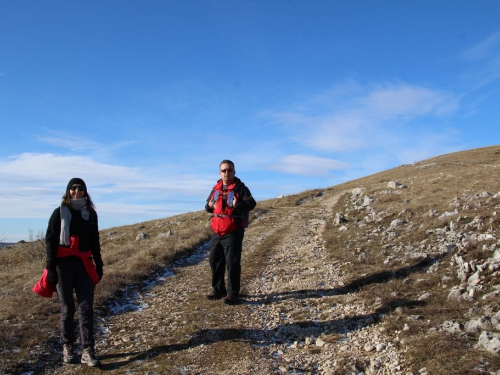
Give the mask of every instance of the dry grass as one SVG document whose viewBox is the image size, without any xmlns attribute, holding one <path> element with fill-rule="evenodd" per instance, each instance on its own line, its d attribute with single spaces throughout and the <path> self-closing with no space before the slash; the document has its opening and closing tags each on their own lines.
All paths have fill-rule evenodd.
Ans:
<svg viewBox="0 0 500 375">
<path fill-rule="evenodd" d="M 479 368 L 499 369 L 500 361 L 486 353 L 474 350 L 473 345 L 477 340 L 477 335 L 467 334 L 457 335 L 438 333 L 432 330 L 449 319 L 465 324 L 468 310 L 473 306 L 478 309 L 490 308 L 494 312 L 499 311 L 499 303 L 477 299 L 472 302 L 451 303 L 447 298 L 451 286 L 461 284 L 456 276 L 456 269 L 450 266 L 450 260 L 454 252 L 441 257 L 438 245 L 434 254 L 431 247 L 437 243 L 437 235 L 430 230 L 444 227 L 451 221 L 437 218 L 440 213 L 455 211 L 450 204 L 459 197 L 460 224 L 470 223 L 475 217 L 481 217 L 485 224 L 478 232 L 491 231 L 500 239 L 499 218 L 491 214 L 499 209 L 498 201 L 487 197 L 478 198 L 484 190 L 494 194 L 499 192 L 498 173 L 500 149 L 496 147 L 442 156 L 409 167 L 404 166 L 338 186 L 339 190 L 361 187 L 365 189 L 364 194 L 374 198 L 373 206 L 381 213 L 382 221 L 367 223 L 365 210 L 348 210 L 352 205 L 350 192 L 345 194 L 334 208 L 334 212 L 343 212 L 348 220 L 349 231 L 341 232 L 330 222 L 324 236 L 332 259 L 343 259 L 345 273 L 351 276 L 349 286 L 359 290 L 359 298 L 363 299 L 367 306 L 381 306 L 389 315 L 382 320 L 388 332 L 398 332 L 402 341 L 409 345 L 408 358 L 415 372 L 424 367 L 432 374 L 453 374 L 480 373 Z M 482 244 L 472 244 L 460 254 L 468 261 L 479 261 L 491 257 L 491 252 L 482 250 Z M 395 218 L 404 220 L 405 224 L 395 229 L 396 235 L 392 238 L 385 238 L 382 234 Z M 408 186 L 395 194 L 387 186 L 387 181 L 397 181 Z M 423 248 L 437 258 L 407 257 L 411 253 L 418 253 Z M 492 292 L 491 287 L 498 283 L 498 275 L 495 280 L 485 280 L 483 293 Z M 431 298 L 422 302 L 417 299 L 425 292 L 431 293 Z M 434 263 L 438 265 L 436 271 L 428 272 L 429 267 Z M 407 319 L 409 315 L 422 317 L 414 322 Z M 404 323 L 410 323 L 411 330 L 402 330 Z M 437 211 L 438 215 L 429 216 L 431 210 Z M 463 193 L 475 198 L 467 200 Z"/>
<path fill-rule="evenodd" d="M 401 345 L 407 347 L 407 360 L 415 374 L 424 366 L 430 374 L 464 374 L 481 373 L 481 368 L 500 368 L 500 360 L 472 347 L 477 340 L 475 335 L 445 335 L 433 329 L 449 319 L 464 323 L 469 308 L 500 310 L 500 303 L 478 299 L 472 302 L 451 303 L 446 298 L 451 286 L 459 284 L 454 267 L 449 264 L 452 253 L 443 257 L 439 251 L 432 252 L 438 236 L 430 230 L 443 227 L 450 222 L 428 214 L 433 210 L 441 214 L 456 209 L 450 205 L 457 197 L 460 203 L 461 226 L 480 216 L 485 224 L 478 231 L 490 230 L 499 238 L 500 215 L 492 216 L 493 211 L 499 212 L 498 202 L 487 198 L 465 199 L 464 192 L 473 197 L 485 191 L 499 193 L 500 146 L 436 157 L 410 166 L 403 166 L 330 188 L 336 191 L 348 191 L 332 209 L 347 215 L 349 231 L 341 232 L 330 222 L 323 233 L 326 246 L 332 261 L 341 261 L 341 270 L 349 280 L 347 286 L 358 292 L 355 296 L 384 317 L 379 324 L 399 338 Z M 55 352 L 51 347 L 57 340 L 56 331 L 59 307 L 56 299 L 46 299 L 37 296 L 30 290 L 42 273 L 44 265 L 44 241 L 37 240 L 0 251 L 0 368 L 20 372 L 18 364 L 44 356 L 48 357 Z M 118 297 L 124 285 L 140 282 L 207 240 L 211 234 L 207 213 L 200 211 L 169 218 L 109 229 L 101 232 L 102 250 L 105 267 L 105 277 L 97 290 L 96 301 L 99 314 L 105 314 L 108 299 Z M 293 210 L 305 202 L 312 204 L 325 190 L 311 190 L 292 196 L 260 202 L 250 218 L 265 217 L 272 233 L 261 242 L 252 257 L 243 265 L 242 285 L 247 285 L 246 280 L 257 275 L 266 262 L 267 252 L 282 240 L 287 228 L 279 229 L 280 211 Z M 227 337 L 209 345 L 217 345 L 227 356 L 217 360 L 206 356 L 197 366 L 201 369 L 214 361 L 222 366 L 231 362 L 231 353 L 238 353 L 239 358 L 251 352 L 246 342 L 237 337 Z M 182 373 L 183 351 L 166 347 L 158 349 L 160 354 L 153 363 L 156 372 Z M 366 221 L 367 211 L 352 210 L 351 189 L 364 187 L 364 194 L 374 198 L 373 206 L 378 210 L 381 221 L 374 222 Z M 204 326 L 188 323 L 170 339 L 180 347 L 187 344 L 190 335 L 208 328 L 216 329 L 217 321 Z M 467 262 L 488 257 L 482 246 L 473 244 L 461 254 Z M 387 239 L 383 234 L 394 219 L 404 220 L 405 224 L 395 230 L 396 236 Z M 498 284 L 498 276 L 483 281 L 485 294 Z M 215 303 L 202 312 L 207 316 L 220 314 L 222 307 Z M 390 192 L 387 181 L 399 181 L 409 188 Z M 410 253 L 417 253 L 423 248 L 437 258 L 409 257 Z M 345 363 L 345 368 L 364 368 L 366 363 Z M 432 296 L 423 302 L 417 299 L 426 291 Z M 149 234 L 149 238 L 139 241 L 135 239 L 141 233 Z M 251 225 L 245 239 L 253 237 Z M 427 271 L 436 261 L 437 267 L 431 272 Z M 405 324 L 409 325 L 409 330 L 402 330 Z M 191 311 L 198 313 L 194 304 Z M 307 321 L 306 316 L 296 318 Z"/>
<path fill-rule="evenodd" d="M 176 258 L 193 250 L 195 246 L 201 244 L 210 238 L 211 233 L 207 214 L 203 211 L 186 214 L 160 220 L 155 220 L 133 225 L 108 229 L 101 233 L 103 260 L 105 264 L 105 277 L 98 290 L 97 301 L 104 301 L 115 296 L 117 292 L 126 284 L 137 283 L 146 277 L 154 275 L 158 271 L 171 264 Z M 137 236 L 142 233 L 148 235 L 147 239 L 137 240 Z"/>
<path fill-rule="evenodd" d="M 15 372 L 19 371 L 18 364 L 26 363 L 26 358 L 30 357 L 34 361 L 52 352 L 51 348 L 58 340 L 56 330 L 58 326 L 59 306 L 57 299 L 42 298 L 34 294 L 31 289 L 40 277 L 45 266 L 45 247 L 43 239 L 21 244 L 0 251 L 0 369 L 10 369 Z M 198 245 L 207 241 L 211 233 L 207 214 L 203 211 L 175 216 L 167 219 L 155 220 L 134 225 L 107 229 L 101 232 L 102 254 L 105 265 L 105 276 L 96 290 L 96 308 L 99 314 L 104 314 L 111 299 L 120 296 L 120 292 L 125 285 L 135 283 L 152 276 L 160 269 L 171 264 L 178 257 L 191 251 Z M 149 234 L 149 238 L 139 241 L 135 238 L 141 233 Z"/>
</svg>

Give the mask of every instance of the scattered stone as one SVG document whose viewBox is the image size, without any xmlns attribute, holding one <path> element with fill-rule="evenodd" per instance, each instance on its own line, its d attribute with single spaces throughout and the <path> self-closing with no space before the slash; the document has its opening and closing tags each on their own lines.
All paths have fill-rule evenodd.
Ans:
<svg viewBox="0 0 500 375">
<path fill-rule="evenodd" d="M 138 234 L 136 238 L 136 241 L 144 240 L 149 238 L 151 237 L 147 234 L 142 232 Z"/>
<path fill-rule="evenodd" d="M 364 346 L 364 350 L 367 352 L 371 352 L 375 350 L 375 346 L 371 344 L 367 344 Z"/>
<path fill-rule="evenodd" d="M 480 336 L 477 345 L 474 347 L 479 348 L 477 347 L 485 349 L 489 352 L 497 356 L 500 356 L 500 333 L 491 332 L 487 331 L 483 331 Z"/>
<path fill-rule="evenodd" d="M 321 339 L 319 337 L 316 341 L 315 345 L 318 347 L 322 347 L 325 346 L 326 343 Z"/>
<path fill-rule="evenodd" d="M 333 222 L 334 225 L 337 226 L 343 223 L 347 222 L 347 220 L 344 215 L 343 213 L 339 212 L 340 213 L 336 213 L 335 218 Z"/>
<path fill-rule="evenodd" d="M 405 222 L 405 221 L 400 219 L 396 219 L 391 222 L 390 227 L 393 228 L 403 225 Z"/>
<path fill-rule="evenodd" d="M 405 189 L 408 187 L 405 185 L 400 183 L 400 182 L 395 181 L 391 181 L 386 185 L 390 188 L 395 189 Z"/>
<path fill-rule="evenodd" d="M 441 326 L 442 330 L 447 332 L 450 333 L 458 333 L 462 332 L 462 328 L 460 324 L 458 322 L 450 321 L 445 321 Z"/>
<path fill-rule="evenodd" d="M 496 222 L 478 210 L 478 204 L 491 197 L 481 197 L 472 193 L 451 199 L 438 209 L 422 212 L 414 211 L 412 198 L 395 180 L 391 190 L 354 189 L 338 199 L 345 206 L 336 206 L 328 193 L 315 196 L 314 206 L 308 207 L 312 199 L 302 201 L 300 211 L 272 210 L 260 213 L 248 230 L 259 230 L 245 237 L 245 256 L 260 247 L 276 230 L 287 229 L 287 237 L 271 246 L 259 274 L 249 277 L 245 286 L 246 306 L 230 308 L 204 300 L 200 285 L 206 285 L 207 261 L 172 273 L 176 280 L 163 287 L 149 289 L 144 295 L 143 312 L 118 314 L 109 325 L 111 333 L 105 333 L 107 340 L 98 340 L 99 349 L 106 350 L 111 365 L 115 353 L 145 353 L 152 348 L 176 344 L 168 341 L 182 327 L 196 321 L 200 328 L 192 339 L 194 345 L 183 351 L 182 356 L 189 356 L 187 363 L 195 363 L 194 358 L 212 353 L 212 344 L 235 337 L 241 337 L 270 354 L 264 358 L 252 357 L 253 363 L 237 362 L 233 368 L 220 373 L 266 373 L 270 371 L 292 374 L 308 373 L 361 375 L 365 374 L 409 375 L 406 351 L 413 341 L 412 335 L 424 327 L 435 335 L 446 335 L 453 341 L 453 335 L 482 335 L 476 346 L 498 354 L 495 335 L 500 329 L 500 313 L 496 309 L 500 290 L 485 282 L 498 279 L 500 268 L 500 242 L 496 238 Z M 355 280 L 370 280 L 371 273 L 353 275 L 346 272 L 350 261 L 325 252 L 323 231 L 330 227 L 329 236 L 336 238 L 360 262 L 378 262 L 380 270 L 409 270 L 409 275 L 397 281 L 416 288 L 421 286 L 419 301 L 427 301 L 444 289 L 450 299 L 458 302 L 475 300 L 478 305 L 477 309 L 469 309 L 469 316 L 432 325 L 432 316 L 410 315 L 413 309 L 405 305 L 391 307 L 387 301 L 405 301 L 404 285 L 383 298 L 374 295 L 374 304 L 369 304 L 348 286 Z M 423 259 L 436 257 L 436 261 L 415 272 L 411 267 Z M 210 373 L 207 369 L 179 366 L 176 371 L 186 373 Z M 162 224 L 163 231 L 158 237 L 173 235 L 174 222 Z M 415 241 L 413 234 L 416 230 L 428 235 Z M 396 325 L 395 331 L 380 323 L 386 320 Z M 392 205 L 381 210 L 378 206 L 379 199 Z M 427 282 L 434 277 L 438 285 L 432 286 Z M 472 256 L 470 250 L 481 253 L 481 257 Z M 301 215 L 310 208 L 311 216 Z M 349 238 L 349 231 L 355 232 L 355 238 Z M 443 210 L 452 200 L 448 213 Z M 417 374 L 428 374 L 423 367 Z M 370 289 L 360 286 L 361 293 Z M 191 281 L 204 279 L 195 285 Z M 269 214 L 273 220 L 269 226 Z"/>
<path fill-rule="evenodd" d="M 353 189 L 351 193 L 353 198 L 355 198 L 362 195 L 364 189 L 360 188 L 357 188 Z"/>
<path fill-rule="evenodd" d="M 419 301 L 423 301 L 429 299 L 432 295 L 431 293 L 427 292 L 423 294 L 419 297 L 418 298 Z"/>
</svg>

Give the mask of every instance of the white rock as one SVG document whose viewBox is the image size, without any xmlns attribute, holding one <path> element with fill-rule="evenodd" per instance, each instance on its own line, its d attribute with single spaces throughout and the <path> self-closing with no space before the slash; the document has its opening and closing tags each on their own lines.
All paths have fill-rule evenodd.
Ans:
<svg viewBox="0 0 500 375">
<path fill-rule="evenodd" d="M 480 336 L 477 344 L 476 347 L 480 347 L 485 349 L 489 352 L 497 356 L 500 356 L 500 333 L 496 333 L 487 331 L 483 331 Z"/>
<path fill-rule="evenodd" d="M 356 188 L 352 190 L 352 195 L 353 197 L 357 197 L 363 194 L 363 190 L 365 189 L 360 188 Z"/>
<path fill-rule="evenodd" d="M 462 295 L 465 290 L 465 288 L 457 286 L 453 286 L 447 297 L 447 299 L 454 301 L 458 301 L 462 300 Z"/>
<path fill-rule="evenodd" d="M 479 331 L 478 324 L 478 320 L 474 319 L 471 320 L 465 324 L 464 329 L 466 332 L 471 333 L 476 333 Z"/>
<path fill-rule="evenodd" d="M 468 278 L 468 284 L 471 285 L 476 285 L 480 283 L 481 279 L 481 271 L 479 270 L 476 272 Z"/>
<path fill-rule="evenodd" d="M 398 219 L 393 219 L 395 220 L 391 221 L 390 227 L 393 228 L 397 227 L 398 226 L 402 225 L 406 222 L 404 220 Z"/>
<path fill-rule="evenodd" d="M 431 293 L 427 292 L 425 293 L 419 297 L 418 298 L 419 301 L 421 301 L 429 299 L 432 295 Z"/>
<path fill-rule="evenodd" d="M 487 316 L 484 316 L 478 320 L 477 324 L 479 329 L 483 331 L 488 331 L 493 329 L 493 326 L 491 317 Z"/>
<path fill-rule="evenodd" d="M 389 181 L 387 185 L 388 187 L 393 189 L 397 188 L 402 189 L 407 188 L 407 186 L 396 181 Z"/>
<path fill-rule="evenodd" d="M 318 338 L 316 341 L 315 345 L 318 347 L 322 347 L 326 344 L 325 343 L 322 339 Z"/>
<path fill-rule="evenodd" d="M 366 196 L 363 201 L 362 205 L 363 207 L 367 207 L 371 205 L 372 202 L 373 204 L 373 198 Z"/>
<path fill-rule="evenodd" d="M 138 241 L 146 239 L 150 237 L 148 234 L 142 232 L 138 234 L 136 238 L 136 241 Z"/>
<path fill-rule="evenodd" d="M 449 321 L 445 321 L 441 326 L 442 329 L 447 332 L 452 333 L 458 333 L 462 332 L 462 330 L 460 324 L 457 322 Z"/>
<path fill-rule="evenodd" d="M 374 346 L 370 344 L 366 344 L 364 347 L 364 350 L 367 352 L 371 352 L 375 350 L 375 346 Z"/>
</svg>

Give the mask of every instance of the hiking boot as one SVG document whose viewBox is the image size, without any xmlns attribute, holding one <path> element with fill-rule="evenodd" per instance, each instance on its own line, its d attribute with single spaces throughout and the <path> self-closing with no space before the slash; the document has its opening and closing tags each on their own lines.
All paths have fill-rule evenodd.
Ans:
<svg viewBox="0 0 500 375">
<path fill-rule="evenodd" d="M 224 295 L 226 294 L 221 294 L 212 292 L 211 294 L 206 295 L 206 298 L 209 300 L 216 300 L 221 299 L 226 296 Z"/>
<path fill-rule="evenodd" d="M 75 358 L 75 351 L 74 344 L 72 343 L 66 343 L 68 344 L 63 344 L 63 362 L 69 364 L 74 362 Z"/>
<path fill-rule="evenodd" d="M 89 347 L 85 347 L 82 352 L 81 359 L 81 363 L 93 367 L 100 365 L 100 363 L 96 356 L 94 352 L 94 349 Z"/>
<path fill-rule="evenodd" d="M 230 305 L 235 305 L 240 303 L 239 297 L 234 295 L 228 295 L 224 298 L 223 299 L 223 303 Z"/>
</svg>

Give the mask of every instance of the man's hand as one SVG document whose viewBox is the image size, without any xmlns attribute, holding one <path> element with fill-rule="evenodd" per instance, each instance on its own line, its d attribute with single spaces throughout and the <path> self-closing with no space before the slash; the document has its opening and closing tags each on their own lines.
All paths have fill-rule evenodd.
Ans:
<svg viewBox="0 0 500 375">
<path fill-rule="evenodd" d="M 210 200 L 209 204 L 208 204 L 211 209 L 214 210 L 216 209 L 217 205 L 217 203 L 212 200 Z"/>
</svg>

